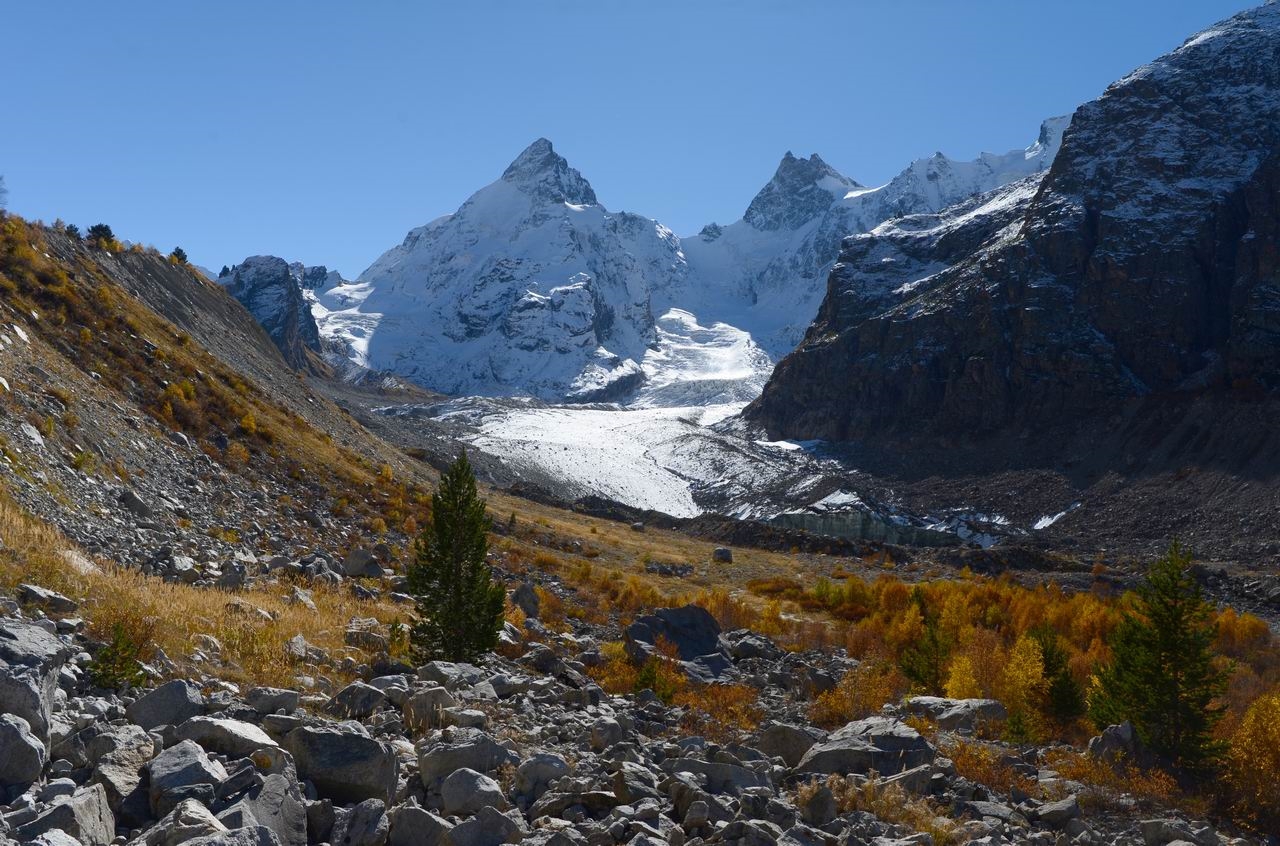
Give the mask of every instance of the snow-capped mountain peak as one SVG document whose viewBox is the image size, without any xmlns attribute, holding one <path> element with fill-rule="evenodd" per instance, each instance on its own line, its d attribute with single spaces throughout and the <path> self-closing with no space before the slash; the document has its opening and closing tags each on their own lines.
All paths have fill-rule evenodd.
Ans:
<svg viewBox="0 0 1280 846">
<path fill-rule="evenodd" d="M 793 230 L 825 212 L 834 201 L 861 187 L 858 183 L 842 175 L 824 161 L 816 153 L 807 158 L 797 158 L 789 150 L 779 164 L 774 176 L 755 197 L 744 214 L 744 220 L 758 230 Z"/>
<path fill-rule="evenodd" d="M 555 152 L 551 142 L 545 138 L 539 138 L 527 147 L 508 167 L 502 175 L 502 180 L 517 186 L 522 191 L 541 201 L 582 205 L 594 205 L 598 203 L 595 193 L 588 181 L 560 155 Z"/>
</svg>

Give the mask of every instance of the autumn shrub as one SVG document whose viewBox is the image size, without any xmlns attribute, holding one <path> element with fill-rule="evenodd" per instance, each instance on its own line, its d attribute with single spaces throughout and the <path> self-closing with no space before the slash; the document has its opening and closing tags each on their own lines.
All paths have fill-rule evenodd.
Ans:
<svg viewBox="0 0 1280 846">
<path fill-rule="evenodd" d="M 1247 710 L 1239 727 L 1232 736 L 1225 770 L 1231 791 L 1234 811 L 1241 817 L 1257 827 L 1259 831 L 1280 831 L 1280 689 L 1258 698 Z"/>
<path fill-rule="evenodd" d="M 877 713 L 885 703 L 898 701 L 908 688 L 907 681 L 892 663 L 884 660 L 867 659 L 846 673 L 833 689 L 819 694 L 810 707 L 809 715 L 811 722 L 824 727 L 833 727 Z"/>
<path fill-rule="evenodd" d="M 741 684 L 698 684 L 691 685 L 673 697 L 674 704 L 686 708 L 681 725 L 687 732 L 705 737 L 716 742 L 726 742 L 736 739 L 740 733 L 755 730 L 764 715 L 759 703 L 759 693 L 755 688 Z"/>
<path fill-rule="evenodd" d="M 1016 789 L 1025 792 L 1031 792 L 1036 786 L 1035 780 L 1017 772 L 1000 747 L 979 741 L 953 737 L 942 743 L 940 751 L 954 763 L 957 774 L 1005 794 L 1009 793 Z"/>
<path fill-rule="evenodd" d="M 1139 767 L 1134 762 L 1125 760 L 1107 761 L 1100 758 L 1068 750 L 1059 749 L 1049 752 L 1046 764 L 1063 778 L 1083 784 L 1086 788 L 1078 797 L 1084 807 L 1105 810 L 1124 810 L 1131 799 L 1147 810 L 1176 805 L 1187 807 L 1190 803 L 1173 776 L 1161 769 Z M 1203 807 L 1191 806 L 1198 811 L 1203 811 Z"/>
</svg>

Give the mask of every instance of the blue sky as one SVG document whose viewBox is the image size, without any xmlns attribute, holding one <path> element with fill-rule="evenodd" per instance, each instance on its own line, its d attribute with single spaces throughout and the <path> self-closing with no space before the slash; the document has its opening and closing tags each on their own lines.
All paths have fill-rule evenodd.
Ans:
<svg viewBox="0 0 1280 846">
<path fill-rule="evenodd" d="M 682 235 L 737 219 L 785 152 L 814 153 L 865 185 L 884 182 L 912 159 L 938 151 L 962 158 L 1029 145 L 1043 117 L 1069 112 L 1131 69 L 1174 47 L 1197 30 L 1252 4 L 1238 0 L 1087 0 L 1065 4 L 1019 2 L 789 2 L 758 0 L 591 2 L 183 2 L 6 3 L 2 47 L 7 74 L 0 162 L 12 211 L 31 217 L 113 225 L 118 236 L 168 249 L 181 244 L 196 262 L 216 268 L 262 252 L 357 274 L 413 227 L 455 209 L 471 192 L 492 181 L 531 140 L 544 135 L 591 181 L 604 205 L 656 217 Z"/>
</svg>

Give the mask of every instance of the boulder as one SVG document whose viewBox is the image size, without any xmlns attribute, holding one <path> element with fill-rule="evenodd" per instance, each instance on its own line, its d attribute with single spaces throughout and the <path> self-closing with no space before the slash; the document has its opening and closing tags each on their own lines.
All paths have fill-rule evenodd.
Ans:
<svg viewBox="0 0 1280 846">
<path fill-rule="evenodd" d="M 451 822 L 414 804 L 405 804 L 392 809 L 388 814 L 389 822 L 388 846 L 445 846 L 450 843 L 448 836 L 454 827 Z"/>
<path fill-rule="evenodd" d="M 537 619 L 540 613 L 540 599 L 532 584 L 522 581 L 511 594 L 511 602 L 525 614 L 526 618 Z"/>
<path fill-rule="evenodd" d="M 909 698 L 904 704 L 907 711 L 913 715 L 922 716 L 934 721 L 941 730 L 971 732 L 980 724 L 1001 721 L 1007 718 L 1005 706 L 997 700 L 989 699 L 955 699 L 927 696 Z"/>
<path fill-rule="evenodd" d="M 354 578 L 362 577 L 381 578 L 383 574 L 382 568 L 378 558 L 372 550 L 360 546 L 351 550 L 342 562 L 342 568 L 344 575 Z"/>
<path fill-rule="evenodd" d="M 405 725 L 411 729 L 422 731 L 442 725 L 442 714 L 445 709 L 457 706 L 458 700 L 442 686 L 432 686 L 415 691 L 406 698 L 403 707 Z"/>
<path fill-rule="evenodd" d="M 280 712 L 291 713 L 300 706 L 300 694 L 292 690 L 264 687 L 256 687 L 249 690 L 245 695 L 245 703 L 262 715 Z"/>
<path fill-rule="evenodd" d="M 508 809 L 508 803 L 498 783 L 482 773 L 465 767 L 456 770 L 444 778 L 440 787 L 442 809 L 446 816 L 471 816 L 484 807 L 491 806 L 501 810 Z"/>
<path fill-rule="evenodd" d="M 155 744 L 152 738 L 136 726 L 122 726 L 119 731 L 98 737 L 90 746 L 91 753 L 102 738 L 111 737 L 112 743 L 100 745 L 110 748 L 98 757 L 90 782 L 104 786 L 109 804 L 119 823 L 128 826 L 139 826 L 151 817 L 151 809 L 148 788 L 143 782 L 144 769 L 153 756 Z"/>
<path fill-rule="evenodd" d="M 381 690 L 368 684 L 357 681 L 345 687 L 332 697 L 325 706 L 325 711 L 342 719 L 351 719 L 362 720 L 370 716 L 387 702 L 386 694 Z"/>
<path fill-rule="evenodd" d="M 418 747 L 418 759 L 420 776 L 424 786 L 429 790 L 436 788 L 445 777 L 456 770 L 464 767 L 483 773 L 491 772 L 504 764 L 519 765 L 519 757 L 514 751 L 499 743 L 479 729 L 454 729 L 443 732 Z"/>
<path fill-rule="evenodd" d="M 17 589 L 17 598 L 22 604 L 36 607 L 52 616 L 62 616 L 74 613 L 79 607 L 78 603 L 59 593 L 33 584 L 20 584 Z"/>
<path fill-rule="evenodd" d="M 105 791 L 101 785 L 93 785 L 82 789 L 66 800 L 53 805 L 30 822 L 18 828 L 17 833 L 21 842 L 29 842 L 38 836 L 57 829 L 75 838 L 85 846 L 109 846 L 115 836 L 115 821 L 108 804 Z"/>
<path fill-rule="evenodd" d="M 272 831 L 283 846 L 307 846 L 307 814 L 302 794 L 296 781 L 296 773 L 290 761 L 287 767 L 287 774 L 271 773 L 259 781 L 255 781 L 234 803 L 219 814 L 219 818 L 225 822 L 235 820 L 237 825 L 228 825 L 229 829 L 257 825 L 264 826 Z M 288 756 L 281 750 L 276 750 L 281 756 Z"/>
<path fill-rule="evenodd" d="M 176 736 L 181 739 L 194 741 L 206 750 L 233 758 L 245 757 L 260 748 L 279 745 L 256 725 L 238 720 L 212 717 L 196 716 L 187 720 L 177 727 Z"/>
<path fill-rule="evenodd" d="M 718 563 L 733 563 L 733 554 L 732 549 L 724 547 L 717 547 L 713 550 L 712 557 L 712 561 Z"/>
<path fill-rule="evenodd" d="M 913 728 L 896 718 L 875 716 L 849 723 L 809 749 L 795 768 L 797 772 L 823 774 L 865 774 L 873 770 L 883 775 L 891 775 L 934 761 L 935 749 Z"/>
<path fill-rule="evenodd" d="M 216 833 L 185 841 L 184 846 L 279 846 L 279 842 L 271 830 L 263 826 L 253 826 L 220 833 Z"/>
<path fill-rule="evenodd" d="M 229 830 L 205 806 L 195 799 L 186 799 L 179 803 L 159 822 L 144 832 L 142 836 L 130 842 L 129 846 L 177 846 L 197 838 L 224 833 Z"/>
<path fill-rule="evenodd" d="M 709 612 L 700 606 L 690 604 L 679 608 L 662 608 L 649 615 L 644 615 L 636 619 L 624 632 L 627 653 L 633 660 L 642 661 L 655 652 L 655 645 L 660 638 L 664 638 L 675 646 L 682 661 L 690 661 L 717 651 L 719 647 L 720 626 Z"/>
<path fill-rule="evenodd" d="M 205 712 L 204 701 L 199 688 L 188 681 L 179 679 L 167 683 L 144 695 L 127 707 L 126 715 L 130 721 L 148 730 L 164 725 L 177 725 Z"/>
<path fill-rule="evenodd" d="M 570 773 L 570 766 L 561 756 L 547 753 L 539 753 L 522 762 L 517 768 L 514 784 L 514 793 L 530 805 L 544 794 L 551 783 Z"/>
<path fill-rule="evenodd" d="M 398 761 L 392 749 L 385 744 L 363 735 L 335 728 L 315 728 L 305 726 L 292 730 L 285 738 L 284 748 L 292 754 L 300 777 L 311 781 L 320 795 L 344 803 L 358 802 L 368 799 L 378 799 L 388 804 L 393 799 L 398 779 Z"/>
<path fill-rule="evenodd" d="M 363 801 L 348 809 L 335 809 L 335 819 L 331 837 L 331 842 L 345 846 L 384 846 L 387 842 L 390 829 L 390 824 L 383 801 L 371 798 Z"/>
<path fill-rule="evenodd" d="M 0 718 L 0 795 L 6 789 L 16 787 L 24 788 L 40 779 L 47 760 L 47 753 L 44 743 L 32 734 L 27 720 L 11 714 L 2 714 Z"/>
<path fill-rule="evenodd" d="M 796 767 L 807 751 L 824 736 L 821 730 L 808 726 L 799 726 L 771 721 L 763 727 L 754 747 L 769 757 L 781 757 L 788 767 Z"/>
<path fill-rule="evenodd" d="M 621 725 L 616 719 L 609 717 L 601 717 L 592 724 L 590 732 L 590 743 L 593 751 L 601 752 L 624 739 L 625 732 Z"/>
<path fill-rule="evenodd" d="M 798 803 L 801 817 L 806 823 L 812 826 L 822 826 L 826 825 L 836 818 L 838 809 L 835 796 L 829 787 L 821 785 L 802 802 Z"/>
<path fill-rule="evenodd" d="M 1061 800 L 1042 804 L 1036 811 L 1035 815 L 1038 820 L 1051 828 L 1060 829 L 1066 826 L 1067 822 L 1080 816 L 1081 810 L 1078 803 L 1076 795 L 1072 794 Z"/>
<path fill-rule="evenodd" d="M 505 843 L 521 843 L 527 828 L 523 822 L 492 807 L 484 807 L 472 818 L 454 827 L 449 833 L 448 839 L 451 846 L 498 846 Z"/>
<path fill-rule="evenodd" d="M 27 722 L 31 733 L 43 743 L 48 743 L 51 714 L 60 670 L 75 650 L 41 627 L 21 620 L 5 618 L 0 620 L 0 712 L 23 718 Z"/>
<path fill-rule="evenodd" d="M 191 740 L 183 740 L 159 754 L 144 767 L 149 776 L 149 800 L 154 817 L 164 817 L 183 799 L 190 798 L 212 799 L 214 788 L 227 779 L 227 773 L 222 764 L 210 758 L 198 744 Z"/>
<path fill-rule="evenodd" d="M 471 664 L 466 663 L 435 660 L 419 667 L 417 671 L 419 678 L 424 681 L 433 682 L 446 688 L 453 690 L 473 685 L 483 680 L 487 676 L 486 672 Z"/>
</svg>

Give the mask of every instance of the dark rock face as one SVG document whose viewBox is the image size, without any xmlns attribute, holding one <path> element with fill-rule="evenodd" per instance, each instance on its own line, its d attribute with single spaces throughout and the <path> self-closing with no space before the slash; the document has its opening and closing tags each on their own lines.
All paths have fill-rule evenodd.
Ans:
<svg viewBox="0 0 1280 846">
<path fill-rule="evenodd" d="M 746 413 L 776 437 L 850 440 L 877 435 L 958 437 L 1088 424 L 1147 397 L 1217 388 L 1274 389 L 1280 354 L 1280 6 L 1271 4 L 1234 16 L 1110 87 L 1101 98 L 1078 109 L 1050 171 L 943 213 L 900 220 L 846 241 L 819 315 L 800 347 L 779 365 L 763 395 Z"/>
<path fill-rule="evenodd" d="M 555 202 L 563 202 L 579 205 L 597 204 L 596 196 L 588 181 L 561 156 L 555 152 L 550 141 L 540 137 L 521 153 L 503 173 L 502 179 L 515 184 L 528 194 Z"/>
<path fill-rule="evenodd" d="M 302 292 L 303 282 L 316 282 L 315 278 L 306 275 L 306 269 L 299 266 L 292 267 L 282 259 L 269 256 L 253 256 L 231 270 L 230 275 L 222 279 L 228 290 L 261 324 L 289 364 L 297 370 L 308 366 L 308 351 L 320 353 L 321 343 L 317 326 Z M 323 268 L 314 268 L 322 277 L 328 272 Z"/>
<path fill-rule="evenodd" d="M 818 216 L 830 208 L 834 197 L 860 185 L 835 171 L 815 153 L 808 158 L 797 158 L 788 150 L 771 180 L 755 197 L 744 214 L 744 219 L 758 230 L 793 229 Z"/>
</svg>

